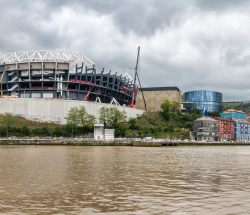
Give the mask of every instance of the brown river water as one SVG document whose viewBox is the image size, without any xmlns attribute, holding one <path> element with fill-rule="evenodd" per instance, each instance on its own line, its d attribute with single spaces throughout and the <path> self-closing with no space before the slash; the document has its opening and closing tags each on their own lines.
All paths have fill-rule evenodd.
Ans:
<svg viewBox="0 0 250 215">
<path fill-rule="evenodd" d="M 152 148 L 134 147 L 90 147 L 68 146 L 0 146 L 0 214 L 112 214 L 116 215 L 129 214 L 168 214 L 172 215 L 211 214 L 250 214 L 250 146 L 197 146 Z"/>
</svg>

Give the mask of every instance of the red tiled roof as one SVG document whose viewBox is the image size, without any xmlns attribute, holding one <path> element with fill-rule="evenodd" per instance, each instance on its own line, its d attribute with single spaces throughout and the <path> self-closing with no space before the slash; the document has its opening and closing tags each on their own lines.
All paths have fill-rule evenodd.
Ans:
<svg viewBox="0 0 250 215">
<path fill-rule="evenodd" d="M 232 112 L 245 113 L 241 110 L 229 109 L 225 111 L 223 112 Z"/>
<path fill-rule="evenodd" d="M 223 118 L 217 117 L 213 117 L 215 120 L 220 121 L 228 121 L 233 122 L 235 120 Z"/>
<path fill-rule="evenodd" d="M 236 119 L 233 120 L 233 121 L 241 123 L 250 124 L 250 122 L 246 120 Z"/>
</svg>

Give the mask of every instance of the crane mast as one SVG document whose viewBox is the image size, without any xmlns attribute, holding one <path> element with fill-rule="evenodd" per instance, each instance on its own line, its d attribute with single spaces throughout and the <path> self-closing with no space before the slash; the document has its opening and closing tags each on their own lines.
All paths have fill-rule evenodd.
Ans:
<svg viewBox="0 0 250 215">
<path fill-rule="evenodd" d="M 136 82 L 138 79 L 139 87 L 142 88 L 140 78 L 139 80 L 138 69 L 139 64 L 140 50 L 140 46 L 138 47 L 137 58 L 136 62 L 135 73 L 133 87 L 134 91 L 133 89 L 133 95 L 132 104 L 133 108 L 135 104 L 135 95 L 137 90 L 136 83 Z M 144 104 L 145 111 L 146 109 L 147 111 L 146 102 L 143 91 L 141 91 Z"/>
<path fill-rule="evenodd" d="M 140 47 L 139 45 L 138 50 L 137 57 L 135 71 L 134 82 L 133 86 L 135 89 L 136 85 L 136 81 L 138 76 L 138 68 L 140 53 Z"/>
</svg>

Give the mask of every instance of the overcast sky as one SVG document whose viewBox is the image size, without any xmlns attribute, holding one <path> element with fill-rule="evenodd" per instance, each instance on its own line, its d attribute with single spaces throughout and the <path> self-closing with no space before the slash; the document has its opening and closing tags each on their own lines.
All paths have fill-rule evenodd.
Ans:
<svg viewBox="0 0 250 215">
<path fill-rule="evenodd" d="M 60 49 L 72 52 L 82 53 L 94 61 L 99 68 L 104 67 L 118 73 L 133 72 L 135 66 L 137 46 L 141 45 L 141 53 L 139 74 L 144 87 L 170 86 L 177 86 L 183 91 L 202 89 L 216 90 L 224 93 L 225 100 L 250 100 L 250 0 L 109 0 L 0 0 L 1 11 L 0 16 L 1 21 L 0 36 L 0 53 L 24 50 L 47 49 Z"/>
</svg>

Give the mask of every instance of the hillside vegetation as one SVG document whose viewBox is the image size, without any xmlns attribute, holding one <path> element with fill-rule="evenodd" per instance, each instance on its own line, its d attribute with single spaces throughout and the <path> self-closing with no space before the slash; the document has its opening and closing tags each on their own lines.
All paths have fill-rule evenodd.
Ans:
<svg viewBox="0 0 250 215">
<path fill-rule="evenodd" d="M 180 111 L 179 104 L 174 102 L 170 102 L 166 100 L 161 106 L 161 111 L 157 112 L 147 112 L 136 118 L 127 120 L 125 111 L 120 111 L 114 107 L 103 107 L 100 112 L 99 118 L 100 122 L 104 124 L 106 128 L 114 128 L 115 130 L 116 137 L 139 138 L 147 137 L 164 138 L 175 138 L 184 139 L 189 138 L 189 134 L 193 121 L 201 116 L 200 111 L 194 111 L 191 113 L 183 113 Z M 51 123 L 39 122 L 28 120 L 24 118 L 14 116 L 8 113 L 4 115 L 0 115 L 0 137 L 11 136 L 15 136 L 19 137 L 26 136 L 35 136 L 44 137 L 51 136 L 56 137 L 60 136 L 69 137 L 80 136 L 85 137 L 93 133 L 93 126 L 97 119 L 93 116 L 88 114 L 83 106 L 79 108 L 72 108 L 69 112 L 67 118 L 67 125 L 62 125 Z"/>
<path fill-rule="evenodd" d="M 11 120 L 12 125 L 10 126 L 14 126 L 13 125 L 18 128 L 26 127 L 28 128 L 32 128 L 47 127 L 52 125 L 52 123 L 45 122 L 41 122 L 29 120 L 22 117 L 18 117 L 12 116 Z M 0 122 L 2 125 L 5 120 L 5 115 L 0 115 Z M 53 125 L 56 126 L 56 124 Z"/>
<path fill-rule="evenodd" d="M 237 110 L 241 110 L 247 113 L 248 114 L 250 114 L 250 102 L 224 102 L 223 105 L 223 109 L 225 110 L 230 109 L 232 108 Z"/>
<path fill-rule="evenodd" d="M 0 137 L 12 136 L 21 137 L 37 137 L 58 136 L 56 137 L 63 136 L 68 137 L 73 135 L 73 134 L 78 136 L 85 135 L 89 132 L 89 129 L 74 128 L 74 132 L 70 125 L 59 125 L 54 123 L 44 122 L 40 122 L 24 119 L 26 118 L 21 117 L 17 117 L 8 113 L 4 115 L 0 115 Z"/>
<path fill-rule="evenodd" d="M 156 112 L 147 112 L 140 116 L 134 119 L 129 120 L 127 123 L 119 124 L 116 129 L 117 136 L 131 137 L 145 137 L 168 138 L 174 138 L 185 139 L 189 138 L 189 133 L 192 126 L 193 121 L 201 116 L 200 111 L 194 111 L 192 114 L 180 112 L 179 105 L 178 103 L 174 102 L 165 101 L 161 106 L 162 111 Z"/>
</svg>

